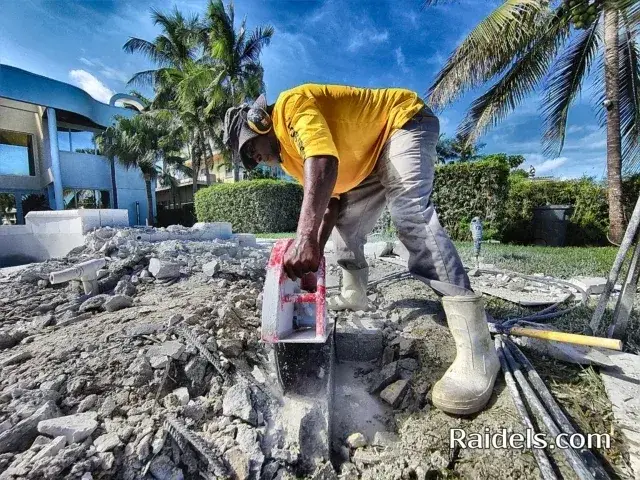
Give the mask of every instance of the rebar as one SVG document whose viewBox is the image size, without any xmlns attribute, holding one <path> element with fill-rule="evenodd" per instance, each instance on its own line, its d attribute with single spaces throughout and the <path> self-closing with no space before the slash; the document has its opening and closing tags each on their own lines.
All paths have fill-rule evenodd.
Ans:
<svg viewBox="0 0 640 480">
<path fill-rule="evenodd" d="M 509 366 L 505 358 L 502 345 L 497 335 L 494 342 L 506 383 L 520 417 L 523 426 L 531 431 L 535 431 L 533 424 L 521 397 Z M 545 452 L 541 449 L 533 448 L 532 452 L 542 475 L 545 480 L 551 480 L 558 479 Z"/>
<path fill-rule="evenodd" d="M 208 348 L 198 341 L 196 337 L 192 332 L 185 328 L 176 328 L 176 333 L 185 339 L 190 344 L 197 349 L 200 353 L 215 369 L 223 379 L 227 379 L 227 372 L 223 369 L 219 359 L 217 350 L 212 353 Z"/>
<path fill-rule="evenodd" d="M 536 395 L 521 370 L 521 366 L 516 361 L 508 349 L 503 348 L 503 352 L 507 362 L 512 370 L 517 382 L 521 389 L 529 407 L 536 411 L 552 436 L 556 439 L 562 432 Z M 593 476 L 585 464 L 581 456 L 571 447 L 560 449 L 576 474 L 580 480 L 595 480 Z M 501 346 L 503 345 L 502 338 L 500 338 Z"/>
<path fill-rule="evenodd" d="M 544 382 L 528 359 L 513 341 L 507 337 L 503 337 L 502 339 L 507 348 L 524 369 L 529 381 L 534 388 L 551 415 L 563 432 L 572 435 L 577 433 L 577 432 L 554 398 Z M 579 453 L 596 479 L 601 480 L 607 480 L 610 478 L 600 463 L 592 452 L 586 448 L 580 448 Z"/>
<path fill-rule="evenodd" d="M 227 479 L 227 469 L 219 458 L 220 455 L 215 452 L 196 434 L 187 429 L 176 417 L 166 415 L 163 427 L 177 443 L 181 450 L 186 451 L 189 444 L 207 463 L 216 475 Z"/>
</svg>

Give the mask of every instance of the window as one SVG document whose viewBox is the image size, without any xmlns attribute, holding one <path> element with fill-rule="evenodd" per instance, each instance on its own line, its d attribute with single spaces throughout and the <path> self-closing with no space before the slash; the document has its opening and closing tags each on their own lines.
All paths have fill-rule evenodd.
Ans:
<svg viewBox="0 0 640 480">
<path fill-rule="evenodd" d="M 64 189 L 63 193 L 64 209 L 106 209 L 110 208 L 110 192 L 108 191 L 88 189 Z"/>
<path fill-rule="evenodd" d="M 35 176 L 35 168 L 32 135 L 25 133 L 0 130 L 0 175 L 10 175 L 31 176 Z"/>
<path fill-rule="evenodd" d="M 71 143 L 69 130 L 68 128 L 64 128 L 58 127 L 58 147 L 60 151 L 71 151 Z"/>
<path fill-rule="evenodd" d="M 92 132 L 66 127 L 58 127 L 58 147 L 60 151 L 66 151 L 80 153 L 99 154 L 95 139 L 96 134 Z"/>
</svg>

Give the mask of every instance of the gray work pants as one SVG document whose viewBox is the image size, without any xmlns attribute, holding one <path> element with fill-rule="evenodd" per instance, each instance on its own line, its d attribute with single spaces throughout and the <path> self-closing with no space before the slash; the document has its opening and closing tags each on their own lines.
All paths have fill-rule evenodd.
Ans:
<svg viewBox="0 0 640 480">
<path fill-rule="evenodd" d="M 430 284 L 438 293 L 446 295 L 463 294 L 471 290 L 469 279 L 457 252 L 449 237 L 440 224 L 431 198 L 436 158 L 436 145 L 439 135 L 439 121 L 426 107 L 400 129 L 393 133 L 385 145 L 372 173 L 359 186 L 340 196 L 340 209 L 336 226 L 332 234 L 339 266 L 348 270 L 359 270 L 368 266 L 364 254 L 364 244 L 387 203 L 392 220 L 397 229 L 399 238 L 409 252 L 408 268 L 410 272 Z"/>
</svg>

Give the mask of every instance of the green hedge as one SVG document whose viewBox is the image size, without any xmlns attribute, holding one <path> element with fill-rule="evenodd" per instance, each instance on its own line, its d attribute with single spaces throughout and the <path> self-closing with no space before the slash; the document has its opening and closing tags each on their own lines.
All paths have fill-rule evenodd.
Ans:
<svg viewBox="0 0 640 480">
<path fill-rule="evenodd" d="M 509 166 L 506 161 L 497 159 L 474 162 L 447 164 L 436 167 L 434 190 L 432 198 L 437 210 L 440 221 L 451 237 L 457 240 L 471 240 L 469 225 L 473 217 L 478 216 L 482 219 L 485 239 L 500 238 L 504 225 L 504 214 L 508 191 Z"/>
<path fill-rule="evenodd" d="M 566 241 L 568 245 L 596 245 L 605 244 L 608 225 L 608 211 L 606 195 L 606 191 L 603 186 L 588 178 L 577 180 L 530 180 L 513 173 L 509 180 L 509 192 L 505 215 L 505 228 L 502 235 L 502 240 L 506 242 L 521 243 L 533 243 L 533 211 L 535 207 L 554 204 L 568 204 L 573 206 L 573 211 L 569 219 Z"/>
<path fill-rule="evenodd" d="M 198 222 L 205 222 L 226 221 L 231 223 L 235 232 L 257 233 L 274 232 L 288 232 L 295 231 L 302 202 L 303 192 L 301 185 L 278 180 L 261 179 L 224 184 L 216 184 L 198 191 L 195 198 L 195 209 Z"/>
</svg>

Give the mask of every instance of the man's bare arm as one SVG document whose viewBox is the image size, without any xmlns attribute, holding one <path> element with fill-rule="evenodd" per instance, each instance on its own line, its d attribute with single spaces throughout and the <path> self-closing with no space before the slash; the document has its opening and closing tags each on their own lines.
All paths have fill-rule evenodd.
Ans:
<svg viewBox="0 0 640 480">
<path fill-rule="evenodd" d="M 337 222 L 339 212 L 340 200 L 337 198 L 331 198 L 328 206 L 325 212 L 320 228 L 318 238 L 319 246 L 321 252 L 324 252 L 325 245 L 329 238 L 333 229 Z"/>
<path fill-rule="evenodd" d="M 304 194 L 298 226 L 296 240 L 293 246 L 286 254 L 284 267 L 287 274 L 290 278 L 301 278 L 305 273 L 317 271 L 322 253 L 320 246 L 319 234 L 324 215 L 327 209 L 337 179 L 338 159 L 332 156 L 307 157 L 304 164 Z"/>
</svg>

